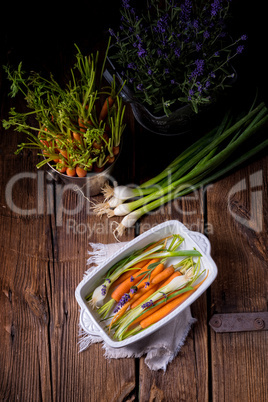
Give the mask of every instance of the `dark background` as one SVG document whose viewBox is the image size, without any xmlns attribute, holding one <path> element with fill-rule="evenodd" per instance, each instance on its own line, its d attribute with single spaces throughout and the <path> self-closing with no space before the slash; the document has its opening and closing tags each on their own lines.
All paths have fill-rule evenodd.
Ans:
<svg viewBox="0 0 268 402">
<path fill-rule="evenodd" d="M 72 2 L 48 1 L 42 3 L 22 2 L 10 2 L 2 7 L 0 32 L 1 36 L 0 53 L 1 57 L 0 62 L 1 66 L 8 63 L 15 66 L 22 60 L 24 68 L 39 71 L 45 70 L 50 71 L 57 76 L 65 72 L 59 69 L 67 69 L 72 63 L 75 52 L 74 42 L 78 45 L 82 52 L 86 54 L 98 48 L 103 50 L 109 36 L 108 29 L 117 26 L 120 16 L 119 10 L 120 0 L 104 1 L 79 0 Z M 238 97 L 238 101 L 246 98 L 253 99 L 257 88 L 262 101 L 267 98 L 267 76 L 268 64 L 266 54 L 266 45 L 268 37 L 266 27 L 264 1 L 246 2 L 239 0 L 232 0 L 232 12 L 233 18 L 231 28 L 234 39 L 245 33 L 248 37 L 245 52 L 235 60 L 235 67 L 238 72 L 238 79 L 236 85 L 236 93 Z M 1 70 L 2 86 L 4 85 L 5 76 Z"/>
</svg>

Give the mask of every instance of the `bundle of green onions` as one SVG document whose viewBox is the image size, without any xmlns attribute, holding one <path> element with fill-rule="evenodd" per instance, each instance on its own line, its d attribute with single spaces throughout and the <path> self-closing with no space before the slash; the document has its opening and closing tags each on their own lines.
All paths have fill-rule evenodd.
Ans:
<svg viewBox="0 0 268 402">
<path fill-rule="evenodd" d="M 234 122 L 229 111 L 224 117 L 220 124 L 194 143 L 183 152 L 157 176 L 134 188 L 129 186 L 118 186 L 113 188 L 107 184 L 103 189 L 104 202 L 93 206 L 94 212 L 99 215 L 107 214 L 108 217 L 117 216 L 125 216 L 114 230 L 115 237 L 120 237 L 126 228 L 130 228 L 145 214 L 168 202 L 193 191 L 214 181 L 244 162 L 263 149 L 268 145 L 267 139 L 235 158 L 229 158 L 245 143 L 268 122 L 268 110 L 264 103 L 260 103 L 257 107 L 253 108 L 245 115 Z"/>
</svg>

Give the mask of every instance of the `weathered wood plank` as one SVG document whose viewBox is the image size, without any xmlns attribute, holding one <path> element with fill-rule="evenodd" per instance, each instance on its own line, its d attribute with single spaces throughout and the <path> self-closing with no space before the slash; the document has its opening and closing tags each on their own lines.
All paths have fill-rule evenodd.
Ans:
<svg viewBox="0 0 268 402">
<path fill-rule="evenodd" d="M 267 158 L 263 158 L 257 161 L 214 184 L 208 191 L 208 221 L 213 227 L 213 233 L 210 237 L 212 245 L 212 254 L 215 258 L 219 271 L 218 276 L 211 288 L 211 313 L 222 313 L 266 311 L 267 307 L 267 254 L 265 250 L 265 244 L 267 244 L 267 218 L 266 214 L 267 206 Z M 248 401 L 267 400 L 268 392 L 267 383 L 263 380 L 268 377 L 267 366 L 265 357 L 267 353 L 267 332 L 255 332 L 216 334 L 211 329 L 211 348 L 212 390 L 213 400 L 218 401 L 226 400 L 231 401 Z"/>
<path fill-rule="evenodd" d="M 5 173 L 1 178 L 1 249 L 3 257 L 3 268 L 1 272 L 1 327 L 0 332 L 1 346 L 1 398 L 12 400 L 18 398 L 22 400 L 61 400 L 88 400 L 89 394 L 93 400 L 114 401 L 123 400 L 135 386 L 135 359 L 107 360 L 101 345 L 92 345 L 86 352 L 78 353 L 78 327 L 80 311 L 74 296 L 75 288 L 82 279 L 85 271 L 89 241 L 104 243 L 114 242 L 110 222 L 106 219 L 101 220 L 93 214 L 88 201 L 81 194 L 65 188 L 61 183 L 55 184 L 44 171 L 37 172 L 35 166 L 38 159 L 35 154 L 23 153 L 21 157 L 13 155 L 18 139 L 10 134 L 2 137 L 4 147 L 7 141 L 6 152 L 1 160 Z M 5 193 L 7 186 L 14 177 L 8 199 Z M 134 234 L 133 229 L 123 240 L 131 239 Z M 101 201 L 103 197 L 94 197 L 95 201 Z M 128 173 L 126 168 L 122 173 Z"/>
<path fill-rule="evenodd" d="M 198 322 L 192 327 L 186 340 L 177 357 L 168 365 L 166 373 L 162 371 L 155 372 L 149 370 L 145 363 L 144 358 L 140 359 L 140 401 L 147 401 L 196 400 L 204 401 L 208 400 L 209 389 L 208 388 L 208 360 L 207 337 L 207 315 L 206 296 L 204 295 L 192 305 L 191 309 L 193 317 L 197 318 Z M 162 207 L 152 214 L 143 218 L 140 227 L 141 231 L 147 230 L 154 225 L 170 219 L 177 219 L 184 223 L 191 230 L 197 230 L 203 232 L 204 228 L 204 221 L 202 197 L 203 197 L 202 190 L 182 199 Z"/>
<path fill-rule="evenodd" d="M 62 395 L 71 399 L 78 397 L 78 400 L 85 400 L 89 394 L 93 401 L 98 400 L 108 401 L 115 400 L 122 400 L 135 386 L 135 364 L 134 359 L 107 360 L 104 356 L 104 351 L 101 344 L 91 345 L 88 350 L 78 354 L 78 328 L 80 309 L 74 297 L 75 288 L 82 279 L 84 273 L 88 267 L 86 266 L 87 252 L 90 248 L 87 242 L 107 243 L 115 241 L 106 219 L 100 222 L 100 218 L 93 215 L 87 215 L 85 207 L 80 213 L 74 216 L 76 229 L 68 231 L 66 227 L 68 217 L 64 216 L 62 226 L 58 228 L 53 228 L 56 257 L 55 265 L 51 270 L 51 274 L 54 279 L 54 296 L 52 302 L 52 308 L 54 320 L 51 336 L 52 354 L 56 358 L 52 362 L 53 386 L 55 400 Z M 73 197 L 69 195 L 66 199 L 66 208 L 72 209 L 75 204 Z M 85 222 L 94 228 L 98 222 L 98 230 L 85 230 Z M 64 378 L 69 378 L 66 388 Z M 103 199 L 100 197 L 94 197 L 95 199 Z M 129 239 L 125 236 L 124 240 Z"/>
</svg>

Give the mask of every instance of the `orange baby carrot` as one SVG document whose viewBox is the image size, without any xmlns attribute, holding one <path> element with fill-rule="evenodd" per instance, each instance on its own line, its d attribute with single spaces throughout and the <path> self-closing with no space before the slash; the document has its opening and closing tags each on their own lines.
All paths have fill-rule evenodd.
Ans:
<svg viewBox="0 0 268 402">
<path fill-rule="evenodd" d="M 105 119 L 108 113 L 109 108 L 110 109 L 114 102 L 114 98 L 111 96 L 109 96 L 105 101 L 103 104 L 101 111 L 100 110 L 99 121 L 100 121 Z"/>
<path fill-rule="evenodd" d="M 144 318 L 140 321 L 140 327 L 144 329 L 153 324 L 157 322 L 166 316 L 182 303 L 193 293 L 198 289 L 205 280 L 207 278 L 208 272 L 206 276 L 198 285 L 197 285 L 193 287 L 193 289 L 186 292 L 180 295 L 173 297 L 175 298 L 167 302 L 167 303 L 158 310 L 154 312 L 150 315 L 148 317 Z"/>
<path fill-rule="evenodd" d="M 183 275 L 178 271 L 176 271 L 161 285 L 162 286 L 160 287 L 165 286 L 172 281 L 175 277 Z"/>
<path fill-rule="evenodd" d="M 149 310 L 144 312 L 142 315 L 143 316 L 138 317 L 128 326 L 128 330 L 133 326 L 138 323 L 141 323 L 139 322 L 152 314 L 152 312 L 155 312 L 161 308 L 162 308 L 162 304 L 160 304 L 155 306 Z M 163 299 L 165 298 L 161 298 L 159 301 Z"/>
<path fill-rule="evenodd" d="M 163 263 L 159 263 L 155 268 L 154 267 L 150 273 L 148 271 L 147 273 L 144 277 L 139 283 L 137 283 L 136 287 L 137 289 L 141 289 L 145 286 L 148 285 L 153 282 L 152 281 L 159 273 L 163 271 L 164 267 L 164 265 Z M 151 265 L 150 263 L 149 265 Z"/>
<path fill-rule="evenodd" d="M 113 292 L 111 296 L 112 298 L 118 302 L 124 294 L 129 292 L 130 288 L 133 286 L 142 279 L 142 274 L 146 275 L 145 274 L 150 264 L 152 264 L 160 260 L 158 259 L 152 259 L 142 268 L 135 274 L 128 278 L 119 285 Z"/>
<path fill-rule="evenodd" d="M 112 285 L 112 288 L 114 288 L 121 284 L 123 282 L 127 279 L 134 275 L 136 273 L 140 271 L 140 267 L 139 269 L 135 269 L 127 271 L 121 275 L 120 276 Z"/>
<path fill-rule="evenodd" d="M 174 268 L 172 264 L 171 266 L 170 266 L 166 268 L 154 277 L 151 281 L 152 284 L 156 284 L 161 282 L 169 277 L 174 273 Z"/>
<path fill-rule="evenodd" d="M 112 285 L 113 288 L 118 286 L 119 285 L 124 281 L 135 274 L 136 273 L 147 264 L 150 260 L 151 259 L 147 259 L 140 262 L 135 265 L 135 270 L 134 268 L 128 271 L 127 271 L 121 275 L 119 277 Z"/>
<path fill-rule="evenodd" d="M 141 294 L 137 295 L 139 296 L 135 301 L 133 297 L 131 304 L 131 308 L 134 308 L 141 304 L 141 303 L 149 297 L 158 289 L 159 285 L 158 284 L 154 284 L 149 290 L 145 289 L 147 290 Z"/>
<path fill-rule="evenodd" d="M 112 326 L 124 313 L 128 308 L 130 304 L 130 302 L 126 302 L 128 303 L 125 303 L 115 315 L 112 319 L 109 325 L 109 333 L 110 331 Z"/>
<path fill-rule="evenodd" d="M 85 177 L 87 175 L 87 171 L 83 168 L 79 166 L 76 166 L 76 173 L 78 177 Z"/>
<path fill-rule="evenodd" d="M 71 167 L 67 167 L 66 172 L 68 176 L 74 177 L 76 174 L 76 169 Z"/>
</svg>

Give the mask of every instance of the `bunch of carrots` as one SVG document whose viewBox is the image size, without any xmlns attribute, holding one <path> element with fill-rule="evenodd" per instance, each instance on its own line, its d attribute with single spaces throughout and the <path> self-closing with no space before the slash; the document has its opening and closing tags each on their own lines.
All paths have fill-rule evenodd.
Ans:
<svg viewBox="0 0 268 402">
<path fill-rule="evenodd" d="M 103 86 L 103 73 L 108 51 L 109 43 L 100 72 L 98 65 L 99 54 L 84 57 L 77 46 L 76 62 L 70 72 L 71 79 L 64 88 L 50 75 L 49 79 L 43 77 L 39 74 L 32 72 L 27 78 L 22 70 L 22 64 L 20 63 L 17 70 L 13 71 L 8 66 L 4 67 L 11 84 L 11 96 L 15 96 L 19 91 L 24 95 L 28 108 L 27 112 L 21 113 L 12 108 L 9 113 L 9 119 L 3 121 L 3 125 L 7 130 L 12 126 L 16 131 L 26 133 L 29 141 L 19 145 L 16 154 L 25 148 L 37 149 L 41 151 L 39 155 L 43 157 L 41 162 L 37 164 L 38 168 L 49 162 L 59 172 L 72 176 L 84 177 L 91 171 L 100 172 L 113 163 L 119 152 L 121 137 L 125 128 L 124 117 L 125 108 L 119 95 L 123 86 L 117 89 L 115 80 L 108 86 Z M 35 124 L 30 120 L 33 115 L 35 119 Z"/>
<path fill-rule="evenodd" d="M 187 299 L 206 279 L 207 275 L 196 285 L 192 286 L 205 271 L 201 271 L 201 254 L 196 250 L 182 250 L 181 248 L 184 238 L 176 234 L 153 243 L 121 260 L 107 272 L 102 284 L 97 287 L 87 298 L 90 305 L 97 310 L 102 320 L 109 320 L 107 327 L 108 333 L 112 331 L 115 339 L 122 340 L 129 336 L 136 334 L 159 321 L 170 313 Z M 176 264 L 170 262 L 171 257 L 185 257 L 177 259 Z M 193 261 L 196 256 L 198 261 Z M 109 299 L 104 303 L 105 298 Z"/>
</svg>

